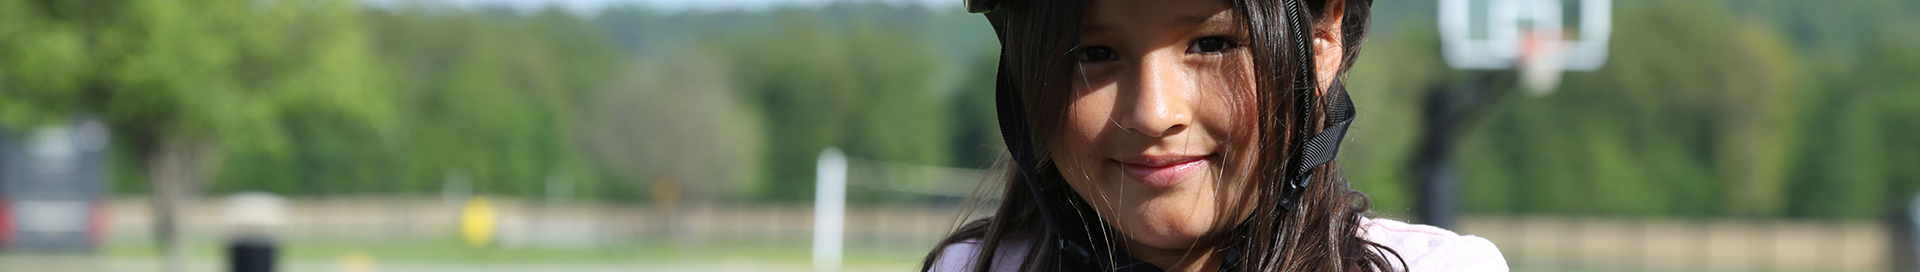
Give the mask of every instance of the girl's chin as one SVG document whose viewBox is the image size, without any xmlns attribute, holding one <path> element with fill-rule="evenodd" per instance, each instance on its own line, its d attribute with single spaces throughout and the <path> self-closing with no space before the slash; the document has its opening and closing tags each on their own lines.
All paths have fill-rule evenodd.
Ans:
<svg viewBox="0 0 1920 272">
<path fill-rule="evenodd" d="M 1131 236 L 1133 242 L 1143 246 L 1163 250 L 1183 250 L 1197 245 L 1196 241 L 1200 240 L 1204 236 L 1204 232 L 1198 231 L 1179 230 L 1171 233 L 1155 233 L 1143 235 L 1135 235 Z"/>
<path fill-rule="evenodd" d="M 1182 249 L 1194 246 L 1196 241 L 1201 239 L 1210 233 L 1213 220 L 1206 216 L 1210 214 L 1210 209 L 1202 208 L 1186 209 L 1182 212 L 1178 211 L 1167 211 L 1150 216 L 1143 216 L 1135 218 L 1150 220 L 1169 220 L 1160 222 L 1146 221 L 1127 222 L 1134 226 L 1126 232 L 1135 242 L 1151 247 L 1161 249 Z"/>
<path fill-rule="evenodd" d="M 1216 173 L 1211 169 L 1205 169 L 1190 176 L 1179 185 L 1168 188 L 1156 188 L 1134 184 L 1132 180 L 1105 184 L 1124 184 L 1120 190 L 1102 190 L 1106 192 L 1118 192 L 1118 195 L 1109 195 L 1103 199 L 1096 195 L 1090 199 L 1096 203 L 1104 201 L 1121 201 L 1118 211 L 1101 211 L 1106 212 L 1120 212 L 1122 216 L 1105 216 L 1110 220 L 1121 221 L 1125 228 L 1121 230 L 1135 245 L 1167 250 L 1184 249 L 1195 246 L 1197 242 L 1213 232 L 1217 211 L 1214 178 Z"/>
</svg>

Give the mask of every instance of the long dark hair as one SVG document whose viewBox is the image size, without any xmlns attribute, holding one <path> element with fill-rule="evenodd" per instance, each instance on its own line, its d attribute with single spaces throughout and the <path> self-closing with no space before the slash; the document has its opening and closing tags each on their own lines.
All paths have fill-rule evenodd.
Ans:
<svg viewBox="0 0 1920 272">
<path fill-rule="evenodd" d="M 1312 44 L 1313 22 L 1328 10 L 1328 0 L 1232 0 L 1248 35 L 1247 47 L 1252 54 L 1257 117 L 1252 158 L 1247 158 L 1249 189 L 1241 196 L 1228 198 L 1254 202 L 1252 216 L 1236 220 L 1237 224 L 1227 235 L 1226 248 L 1238 253 L 1236 262 L 1222 265 L 1233 271 L 1381 271 L 1391 269 L 1389 255 L 1398 260 L 1398 253 L 1360 237 L 1360 217 L 1370 209 L 1365 195 L 1351 188 L 1331 161 L 1307 171 L 1307 186 L 1290 192 L 1284 186 L 1302 139 L 1329 128 L 1337 101 L 1329 98 L 1345 96 L 1342 79 L 1354 60 L 1366 35 L 1371 0 L 1345 0 L 1341 27 L 1343 54 L 1334 85 L 1319 91 Z M 976 271 L 990 271 L 999 262 L 1016 261 L 1021 271 L 1063 271 L 1118 270 L 1109 262 L 1074 261 L 1060 251 L 1062 239 L 1049 229 L 1042 209 L 1067 210 L 1050 215 L 1078 218 L 1087 236 L 1100 237 L 1113 232 L 1078 195 L 1074 194 L 1057 168 L 1042 155 L 1022 155 L 1036 162 L 1026 164 L 1034 175 L 1022 175 L 1021 164 L 1002 158 L 1006 182 L 992 217 L 963 224 L 926 257 L 922 269 L 929 269 L 948 245 L 978 238 L 981 250 L 972 263 Z M 1024 114 L 1025 139 L 1008 139 L 1013 152 L 1041 152 L 1064 121 L 1065 91 L 1042 91 L 1070 88 L 1075 65 L 1069 53 L 1075 45 L 1084 11 L 1081 1 L 1003 0 L 986 15 L 1002 37 L 1000 88 L 1015 90 Z M 1116 247 L 1095 239 L 1091 248 L 1113 254 Z M 1036 199 L 1060 199 L 1064 203 L 1039 203 Z M 1007 259 L 1003 254 L 1025 256 L 1020 259 Z M 1286 197 L 1298 197 L 1286 205 L 1281 204 Z"/>
</svg>

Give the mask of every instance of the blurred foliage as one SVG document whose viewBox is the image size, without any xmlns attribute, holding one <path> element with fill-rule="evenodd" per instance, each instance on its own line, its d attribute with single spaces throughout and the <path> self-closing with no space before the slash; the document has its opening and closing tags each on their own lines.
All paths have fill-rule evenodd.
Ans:
<svg viewBox="0 0 1920 272">
<path fill-rule="evenodd" d="M 436 194 L 448 179 L 469 179 L 478 193 L 542 196 L 549 180 L 575 180 L 580 197 L 613 201 L 648 201 L 662 187 L 700 198 L 733 201 L 805 201 L 811 198 L 815 157 L 828 146 L 838 146 L 853 156 L 878 161 L 971 168 L 987 168 L 1001 153 L 990 90 L 997 48 L 984 19 L 949 8 L 846 3 L 752 11 L 659 11 L 643 7 L 612 7 L 584 15 L 557 10 L 462 9 L 413 2 L 370 8 L 347 0 L 75 1 L 0 0 L 0 121 L 13 128 L 43 124 L 76 113 L 98 114 L 114 125 L 122 168 L 144 168 L 158 141 L 199 140 L 217 141 L 225 157 L 207 191 L 263 190 L 296 195 L 369 194 Z M 1541 213 L 1625 216 L 1773 216 L 1863 218 L 1888 212 L 1920 190 L 1919 148 L 1920 77 L 1920 4 L 1893 0 L 1828 2 L 1775 0 L 1616 1 L 1611 57 L 1603 71 L 1567 73 L 1557 93 L 1540 98 L 1517 93 L 1494 104 L 1459 145 L 1462 207 L 1481 213 Z M 1409 160 L 1416 148 L 1423 92 L 1458 82 L 1468 74 L 1444 66 L 1433 27 L 1432 1 L 1389 1 L 1377 3 L 1374 33 L 1348 82 L 1361 113 L 1342 158 L 1348 176 L 1385 214 L 1398 215 L 1411 203 Z M 123 171 L 118 191 L 144 193 L 143 171 Z M 852 192 L 856 199 L 900 199 L 881 192 Z"/>
<path fill-rule="evenodd" d="M 676 183 L 669 188 L 683 188 L 687 193 L 697 195 L 748 196 L 751 183 L 759 181 L 759 161 L 763 153 L 761 116 L 743 105 L 717 60 L 689 53 L 655 66 L 639 60 L 603 88 L 585 109 L 589 111 L 581 124 L 582 138 L 580 143 L 601 168 L 610 170 L 620 179 L 645 183 L 647 188 L 655 188 L 653 183 Z M 678 185 L 682 181 L 698 181 L 683 187 Z"/>
<path fill-rule="evenodd" d="M 1600 72 L 1568 72 L 1555 93 L 1541 98 L 1516 92 L 1494 102 L 1456 148 L 1462 207 L 1470 212 L 1620 216 L 1778 216 L 1864 219 L 1900 210 L 1920 189 L 1920 177 L 1910 165 L 1920 159 L 1914 124 L 1920 124 L 1920 81 L 1914 81 L 1920 64 L 1911 48 L 1920 48 L 1920 5 L 1909 1 L 1700 1 L 1616 1 L 1609 61 Z M 1417 148 L 1424 91 L 1455 85 L 1469 74 L 1448 68 L 1440 58 L 1432 1 L 1376 2 L 1374 34 L 1347 82 L 1361 113 L 1341 158 L 1353 186 L 1371 195 L 1377 212 L 1406 217 L 1413 193 L 1408 163 Z"/>
<path fill-rule="evenodd" d="M 199 177 L 203 162 L 197 150 L 223 150 L 286 156 L 304 156 L 320 152 L 353 153 L 371 149 L 339 148 L 322 151 L 310 148 L 309 137 L 346 136 L 376 138 L 396 132 L 394 123 L 386 118 L 395 112 L 382 93 L 389 79 L 376 62 L 357 7 L 348 2 L 211 0 L 188 3 L 176 1 L 9 1 L 0 2 L 0 79 L 0 120 L 14 127 L 43 124 L 76 113 L 89 113 L 105 119 L 116 130 L 115 145 L 137 167 L 163 164 L 154 162 L 183 157 L 181 177 Z"/>
<path fill-rule="evenodd" d="M 1494 104 L 1461 143 L 1456 163 L 1461 170 L 1463 208 L 1476 212 L 1577 214 L 1616 216 L 1774 216 L 1863 218 L 1901 209 L 1920 183 L 1901 162 L 1914 162 L 1920 143 L 1911 142 L 1916 107 L 1913 48 L 1920 48 L 1920 31 L 1912 19 L 1920 7 L 1909 1 L 1864 1 L 1840 3 L 1797 1 L 1616 1 L 1610 59 L 1600 72 L 1568 72 L 1556 93 L 1543 97 L 1515 94 Z M 1428 28 L 1403 26 L 1387 28 L 1405 30 L 1372 40 L 1351 81 L 1362 111 L 1346 167 L 1357 186 L 1375 195 L 1381 209 L 1393 214 L 1404 209 L 1408 176 L 1403 169 L 1418 131 L 1419 90 L 1452 83 L 1465 75 L 1445 68 L 1437 57 L 1438 41 Z M 1427 18 L 1397 18 L 1416 25 L 1432 18 Z M 1403 173 L 1368 173 L 1377 169 L 1392 169 Z"/>
</svg>

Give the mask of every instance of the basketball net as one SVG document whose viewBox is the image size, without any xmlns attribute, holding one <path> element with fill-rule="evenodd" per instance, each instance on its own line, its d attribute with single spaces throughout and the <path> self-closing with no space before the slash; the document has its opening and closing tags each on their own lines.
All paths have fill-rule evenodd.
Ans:
<svg viewBox="0 0 1920 272">
<path fill-rule="evenodd" d="M 1563 68 L 1566 64 L 1565 43 L 1562 39 L 1562 31 L 1556 29 L 1530 30 L 1523 35 L 1518 57 L 1516 63 L 1522 86 L 1526 89 L 1528 94 L 1538 97 L 1551 94 L 1558 84 L 1560 79 L 1564 72 Z"/>
</svg>

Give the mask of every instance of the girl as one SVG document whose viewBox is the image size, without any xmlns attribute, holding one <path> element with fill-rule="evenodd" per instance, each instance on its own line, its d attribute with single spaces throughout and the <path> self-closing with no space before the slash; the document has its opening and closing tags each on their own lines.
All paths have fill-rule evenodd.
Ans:
<svg viewBox="0 0 1920 272">
<path fill-rule="evenodd" d="M 1341 82 L 1365 38 L 1371 0 L 970 0 L 968 10 L 986 14 L 1002 45 L 996 97 L 1001 128 L 1011 156 L 1006 186 L 994 216 L 964 224 L 923 261 L 926 271 L 1506 271 L 1504 259 L 1490 241 L 1433 227 L 1365 217 L 1366 197 L 1348 186 L 1331 161 L 1354 113 Z"/>
</svg>

